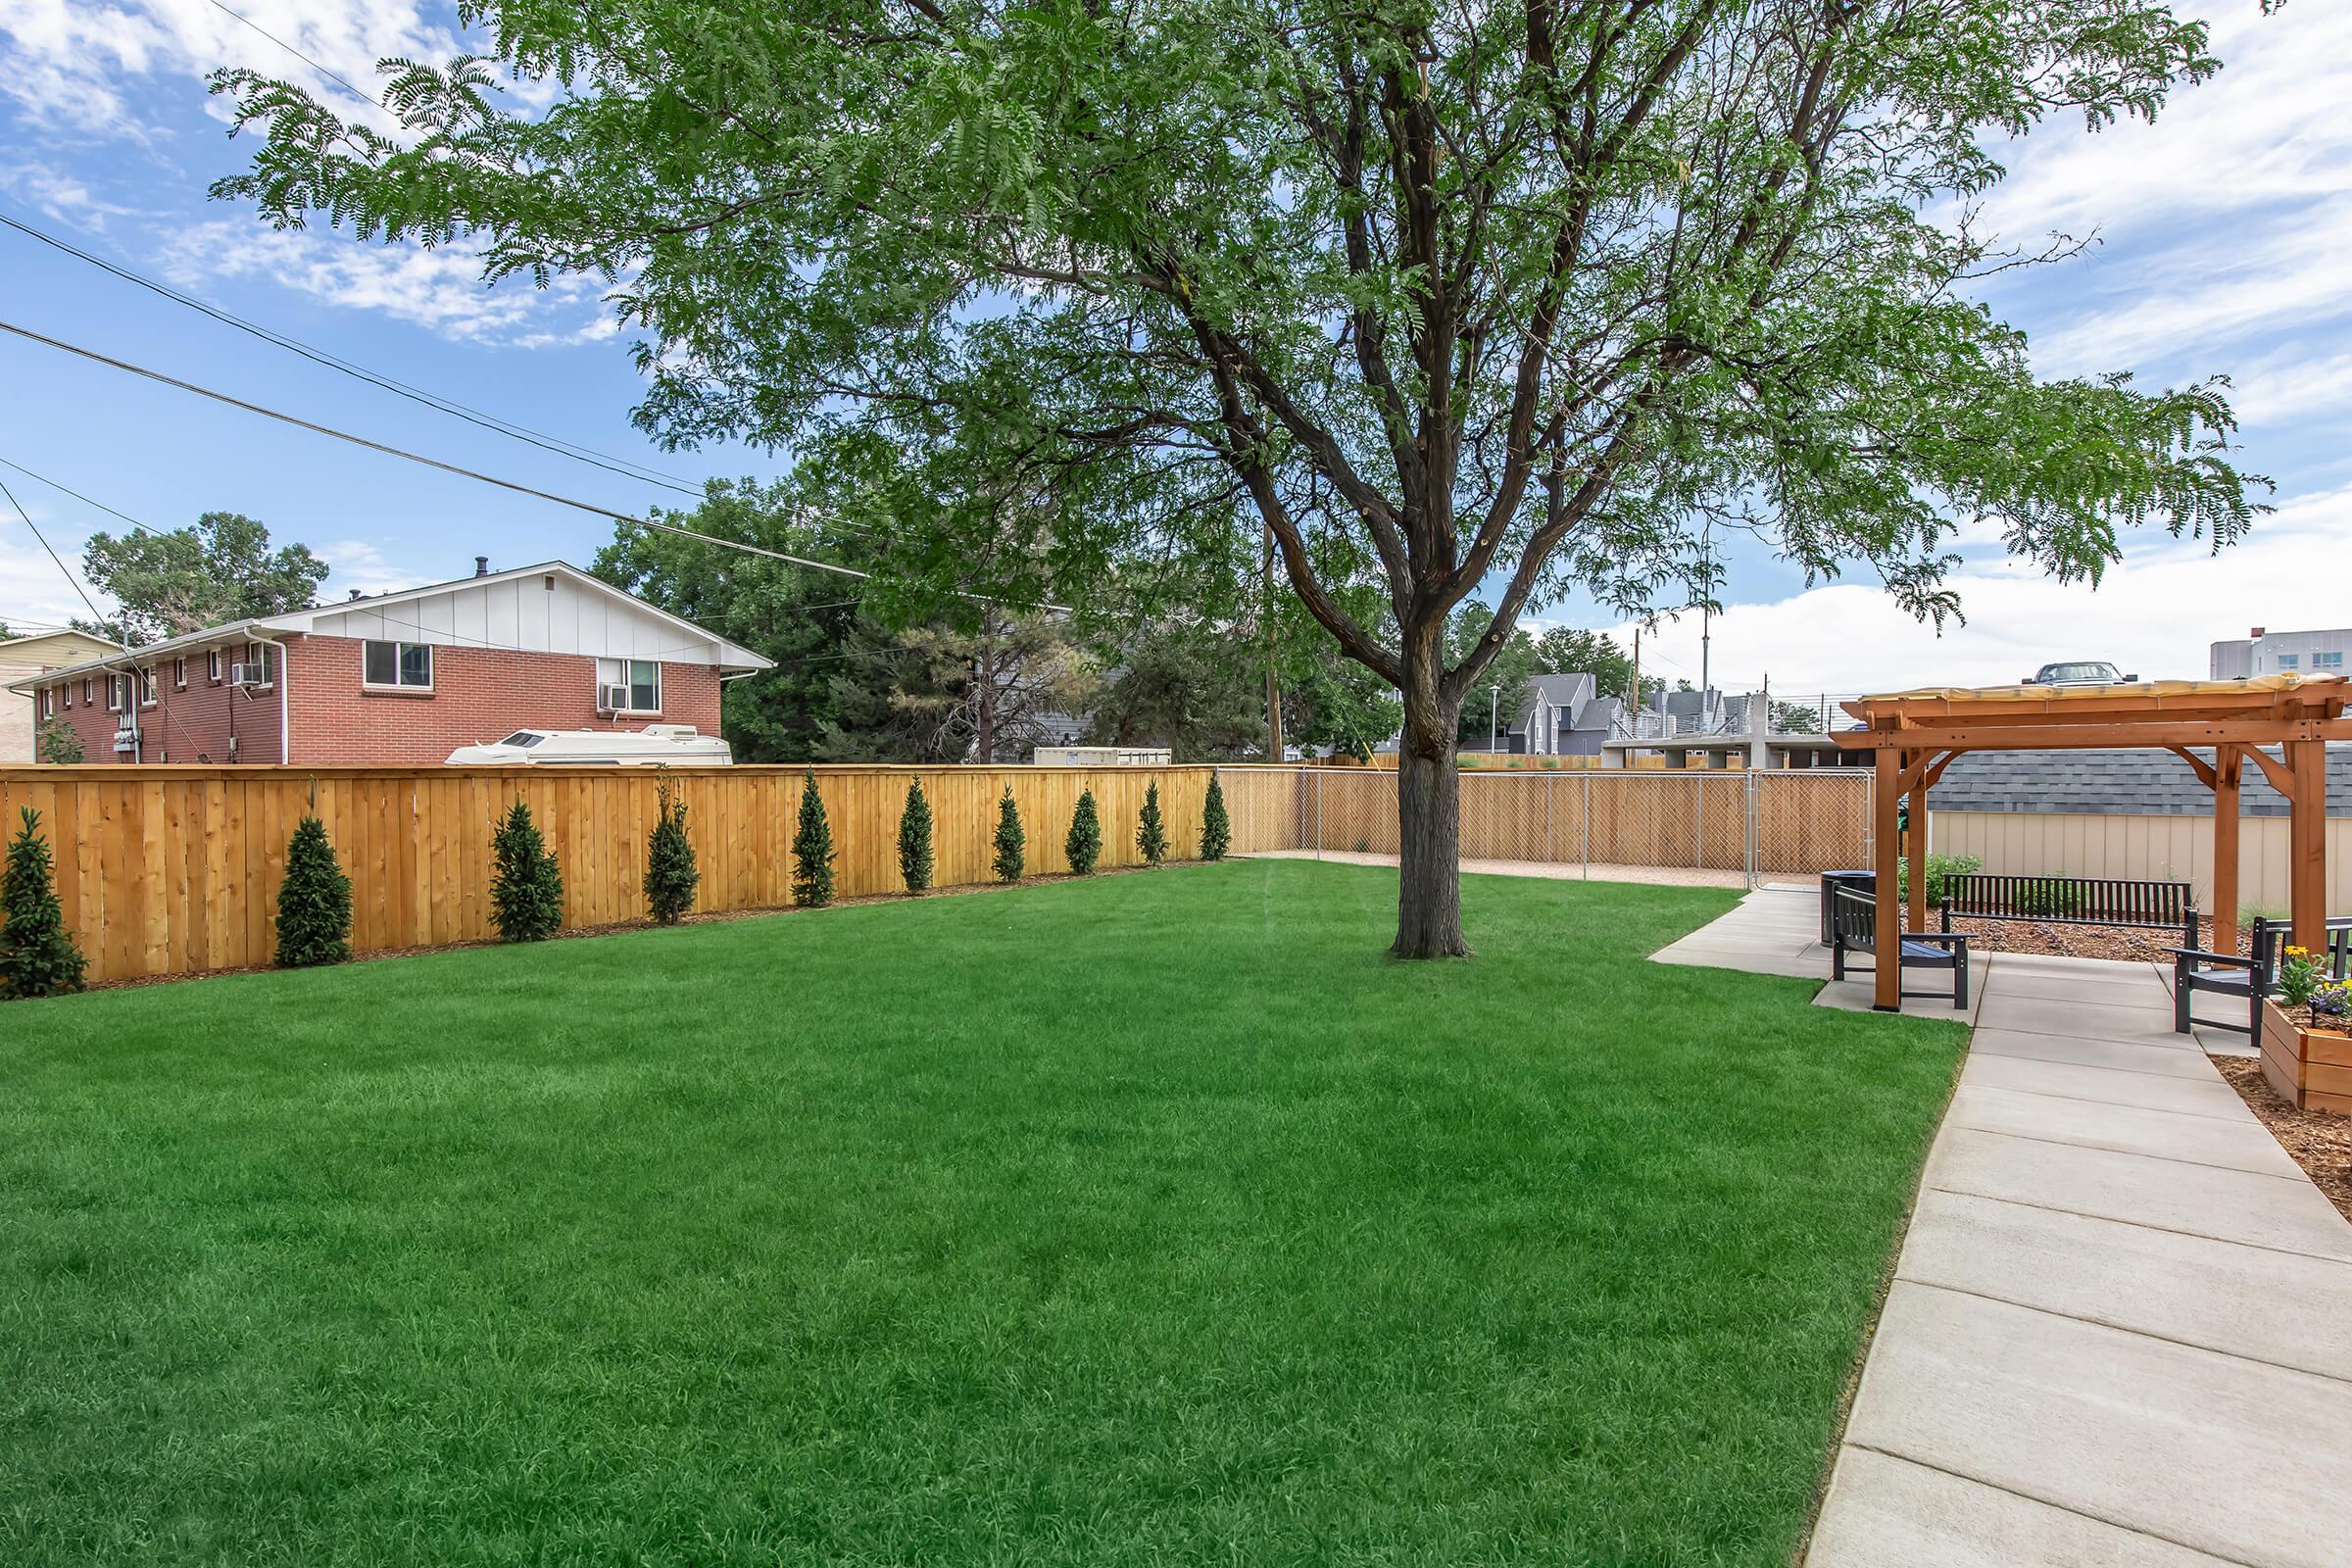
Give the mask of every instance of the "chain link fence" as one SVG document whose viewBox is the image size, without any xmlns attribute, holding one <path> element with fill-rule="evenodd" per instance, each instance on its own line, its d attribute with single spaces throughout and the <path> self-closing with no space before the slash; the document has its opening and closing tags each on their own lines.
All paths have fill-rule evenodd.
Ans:
<svg viewBox="0 0 2352 1568">
<path fill-rule="evenodd" d="M 1779 771 L 1685 770 L 1464 771 L 1459 778 L 1460 853 L 1463 859 L 1579 867 L 1587 876 L 1619 868 L 1703 872 L 1706 880 L 1745 885 L 1869 864 L 1873 777 L 1865 770 L 1822 768 Z M 1232 767 L 1222 771 L 1238 852 L 1396 857 L 1398 848 L 1397 774 L 1392 769 Z"/>
</svg>

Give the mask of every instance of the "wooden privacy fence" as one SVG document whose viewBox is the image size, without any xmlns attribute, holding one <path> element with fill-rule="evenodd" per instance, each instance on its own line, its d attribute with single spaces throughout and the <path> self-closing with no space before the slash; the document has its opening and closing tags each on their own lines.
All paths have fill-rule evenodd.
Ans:
<svg viewBox="0 0 2352 1568">
<path fill-rule="evenodd" d="M 1782 772 L 1565 770 L 1464 772 L 1459 776 L 1460 853 L 1466 858 L 1711 869 L 1765 875 L 1796 875 L 1868 864 L 1872 779 L 1860 770 L 1804 769 Z M 1279 848 L 1396 855 L 1398 834 L 1396 773 L 1385 769 L 1238 767 L 1222 772 L 1238 852 Z"/>
<path fill-rule="evenodd" d="M 673 782 L 685 802 L 702 878 L 694 906 L 699 912 L 780 906 L 790 903 L 791 855 L 805 769 L 753 766 L 710 769 L 590 768 L 300 768 L 150 764 L 0 768 L 0 809 L 12 837 L 23 806 L 35 808 L 56 854 L 60 901 L 97 981 L 271 963 L 276 902 L 289 838 L 306 809 L 319 815 L 354 889 L 354 948 L 362 953 L 490 938 L 492 821 L 521 799 L 562 861 L 565 926 L 591 926 L 642 918 L 645 847 L 657 816 L 656 784 Z M 1063 844 L 1080 792 L 1092 786 L 1102 819 L 1103 866 L 1138 864 L 1134 834 L 1149 784 L 1157 782 L 1173 859 L 1196 857 L 1209 768 L 847 767 L 816 769 L 835 843 L 837 890 L 844 897 L 901 891 L 897 832 L 909 781 L 918 777 L 934 810 L 935 886 L 990 881 L 999 798 L 1009 784 L 1022 816 L 1030 874 L 1066 871 Z"/>
<path fill-rule="evenodd" d="M 659 782 L 673 782 L 686 804 L 701 873 L 697 911 L 777 907 L 790 903 L 792 852 L 804 768 L 300 768 L 153 764 L 0 768 L 0 820 L 13 833 L 21 806 L 35 808 L 56 854 L 60 899 L 96 981 L 264 965 L 272 961 L 276 901 L 288 842 L 303 813 L 316 810 L 354 885 L 354 948 L 365 953 L 490 938 L 492 825 L 516 799 L 525 803 L 563 864 L 565 926 L 596 926 L 643 918 L 641 881 Z M 1867 863 L 1869 778 L 1848 773 L 1560 772 L 1462 775 L 1461 853 L 1469 858 L 1790 872 Z M 845 897 L 900 891 L 898 827 L 909 781 L 919 778 L 934 810 L 935 886 L 988 882 L 1000 795 L 1010 786 L 1024 824 L 1030 874 L 1065 872 L 1063 843 L 1080 793 L 1091 786 L 1102 813 L 1103 866 L 1137 864 L 1134 836 L 1148 786 L 1157 782 L 1173 858 L 1195 857 L 1210 768 L 1202 766 L 1076 768 L 832 766 L 815 770 L 835 840 L 837 890 Z M 1221 771 L 1238 854 L 1277 850 L 1396 852 L 1397 830 L 1394 772 L 1229 766 Z"/>
</svg>

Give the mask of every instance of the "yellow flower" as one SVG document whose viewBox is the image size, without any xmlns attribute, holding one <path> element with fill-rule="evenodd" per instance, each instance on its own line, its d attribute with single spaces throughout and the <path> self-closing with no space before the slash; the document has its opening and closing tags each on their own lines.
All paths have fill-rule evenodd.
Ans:
<svg viewBox="0 0 2352 1568">
<path fill-rule="evenodd" d="M 2289 945 L 2283 950 L 2288 956 L 2308 956 L 2309 950 L 2301 946 Z"/>
</svg>

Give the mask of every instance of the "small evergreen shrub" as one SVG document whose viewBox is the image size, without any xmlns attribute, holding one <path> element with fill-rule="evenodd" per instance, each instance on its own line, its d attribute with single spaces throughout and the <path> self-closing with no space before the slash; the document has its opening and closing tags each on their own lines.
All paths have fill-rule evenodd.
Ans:
<svg viewBox="0 0 2352 1568">
<path fill-rule="evenodd" d="M 277 906 L 275 963 L 284 968 L 341 963 L 351 957 L 352 884 L 340 865 L 320 819 L 306 813 L 291 838 Z"/>
<path fill-rule="evenodd" d="M 1932 854 L 1927 857 L 1927 902 L 1932 906 L 1943 904 L 1948 896 L 1947 878 L 1975 874 L 1983 869 L 1983 861 L 1980 857 Z M 1897 868 L 1898 902 L 1908 903 L 1908 857 L 1898 858 Z"/>
<path fill-rule="evenodd" d="M 1159 803 L 1157 785 L 1154 781 L 1148 788 L 1146 800 L 1140 817 L 1136 841 L 1138 852 L 1149 866 L 1157 867 L 1164 860 L 1169 845 Z"/>
<path fill-rule="evenodd" d="M 999 822 L 994 837 L 994 871 L 999 880 L 1007 884 L 1017 882 L 1023 874 L 1025 856 L 1025 835 L 1012 793 L 1007 785 L 1001 799 Z"/>
<path fill-rule="evenodd" d="M 934 873 L 933 821 L 931 808 L 917 779 L 910 782 L 899 831 L 899 858 L 904 885 L 909 894 L 921 893 L 929 888 Z"/>
<path fill-rule="evenodd" d="M 514 943 L 544 940 L 562 926 L 564 886 L 558 858 L 547 848 L 526 805 L 518 799 L 494 833 L 493 917 L 503 941 Z"/>
<path fill-rule="evenodd" d="M 4 876 L 0 874 L 0 914 L 5 914 L 5 925 L 0 927 L 0 998 L 38 998 L 82 990 L 85 962 L 65 923 L 54 886 L 50 845 L 38 835 L 39 814 L 28 806 L 21 811 L 22 830 L 9 846 Z"/>
<path fill-rule="evenodd" d="M 812 768 L 806 775 L 793 848 L 794 867 L 792 890 L 794 904 L 808 907 L 828 906 L 834 900 L 834 847 L 826 812 Z"/>
<path fill-rule="evenodd" d="M 78 764 L 85 760 L 85 752 L 77 731 L 60 716 L 53 714 L 40 724 L 36 739 L 38 758 L 42 762 L 55 765 Z"/>
<path fill-rule="evenodd" d="M 1231 831 L 1229 815 L 1218 775 L 1212 771 L 1204 803 L 1200 847 L 1200 858 L 1206 861 L 1220 861 L 1231 849 Z"/>
<path fill-rule="evenodd" d="M 1065 854 L 1071 873 L 1086 876 L 1093 872 L 1101 856 L 1102 845 L 1099 812 L 1091 788 L 1082 793 L 1075 809 L 1072 823 L 1065 841 Z"/>
<path fill-rule="evenodd" d="M 659 925 L 673 926 L 691 909 L 700 875 L 695 851 L 686 831 L 687 809 L 672 784 L 665 781 L 658 785 L 658 821 L 649 840 L 643 889 L 650 916 Z"/>
</svg>

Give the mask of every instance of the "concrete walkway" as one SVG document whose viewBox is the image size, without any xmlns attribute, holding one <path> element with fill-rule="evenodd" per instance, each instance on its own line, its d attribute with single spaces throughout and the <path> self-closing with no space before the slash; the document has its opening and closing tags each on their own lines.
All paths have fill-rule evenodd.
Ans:
<svg viewBox="0 0 2352 1568">
<path fill-rule="evenodd" d="M 2169 992 L 2155 965 L 1984 954 L 1970 1055 L 1930 1159 L 1807 1560 L 1815 1568 L 2235 1564 L 2281 1568 L 2352 1563 L 2352 1229 L 2292 1163 L 2189 1038 L 2171 1033 Z M 1657 957 L 1785 974 L 1827 974 L 1812 897 L 1763 892 Z"/>
</svg>

